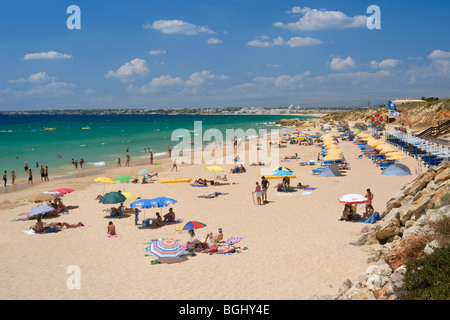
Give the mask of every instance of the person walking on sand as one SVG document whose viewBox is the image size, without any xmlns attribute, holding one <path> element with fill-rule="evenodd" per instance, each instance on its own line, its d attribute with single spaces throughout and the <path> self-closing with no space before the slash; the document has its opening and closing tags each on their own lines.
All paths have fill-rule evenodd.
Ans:
<svg viewBox="0 0 450 320">
<path fill-rule="evenodd" d="M 170 157 L 171 157 L 172 148 L 170 147 L 168 147 L 169 158 Z"/>
<path fill-rule="evenodd" d="M 374 196 L 372 192 L 371 193 L 370 189 L 367 189 L 367 192 L 365 196 L 369 201 L 366 204 L 366 215 L 368 214 L 369 206 L 370 205 L 372 205 L 372 201 Z"/>
<path fill-rule="evenodd" d="M 45 180 L 45 171 L 43 167 L 43 165 L 41 165 L 40 172 L 41 177 L 41 181 Z"/>
<path fill-rule="evenodd" d="M 28 184 L 33 184 L 33 183 L 32 179 L 33 181 L 32 171 L 30 168 L 28 171 L 29 176 L 28 180 Z"/>
<path fill-rule="evenodd" d="M 11 175 L 12 185 L 16 184 L 15 183 L 15 181 L 16 175 L 15 177 L 15 172 L 13 169 Z"/>
<path fill-rule="evenodd" d="M 3 178 L 4 183 L 4 187 L 6 187 L 7 183 L 7 171 L 4 171 Z"/>
<path fill-rule="evenodd" d="M 150 164 L 153 165 L 153 152 L 150 152 Z"/>
<path fill-rule="evenodd" d="M 48 174 L 48 166 L 45 166 L 44 177 L 44 181 L 49 181 Z"/>
<path fill-rule="evenodd" d="M 131 157 L 127 154 L 126 159 L 126 167 L 129 167 Z"/>
</svg>

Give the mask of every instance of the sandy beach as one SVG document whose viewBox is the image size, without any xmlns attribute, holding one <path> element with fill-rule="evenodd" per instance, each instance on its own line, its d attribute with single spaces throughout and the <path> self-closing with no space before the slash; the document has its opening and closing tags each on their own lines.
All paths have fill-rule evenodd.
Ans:
<svg viewBox="0 0 450 320">
<path fill-rule="evenodd" d="M 151 165 L 132 159 L 130 167 L 109 166 L 100 170 L 83 172 L 69 178 L 55 179 L 18 190 L 0 195 L 0 214 L 2 257 L 0 268 L 0 299 L 166 299 L 183 300 L 206 299 L 251 299 L 260 300 L 309 299 L 312 295 L 334 294 L 343 281 L 365 271 L 371 246 L 354 247 L 348 243 L 359 235 L 365 224 L 339 221 L 344 206 L 337 201 L 339 197 L 348 193 L 364 194 L 369 187 L 374 195 L 373 205 L 376 211 L 382 212 L 387 201 L 395 195 L 401 187 L 416 177 L 417 161 L 410 157 L 400 161 L 411 169 L 412 175 L 400 177 L 383 177 L 380 168 L 367 158 L 357 159 L 360 152 L 353 142 L 341 141 L 339 145 L 351 167 L 342 177 L 325 178 L 312 175 L 311 170 L 318 166 L 299 166 L 298 161 L 316 160 L 320 148 L 316 145 L 308 146 L 293 144 L 279 150 L 280 159 L 297 153 L 302 159 L 279 163 L 295 171 L 296 178 L 291 180 L 291 186 L 300 182 L 315 188 L 310 195 L 302 195 L 302 191 L 281 194 L 273 188 L 279 180 L 270 180 L 267 204 L 259 206 L 253 203 L 252 194 L 256 183 L 261 181 L 261 168 L 244 163 L 247 173 L 230 174 L 231 164 L 219 165 L 226 169 L 229 185 L 203 187 L 192 187 L 187 183 L 161 183 L 156 180 L 149 184 L 101 184 L 93 181 L 96 176 L 116 177 L 120 175 L 134 176 L 141 169 L 157 170 L 160 179 L 191 178 L 212 178 L 215 173 L 205 170 L 206 164 L 178 164 L 178 171 L 171 171 L 172 164 L 169 158 L 158 159 L 161 165 Z M 151 265 L 154 256 L 146 256 L 145 243 L 155 238 L 170 238 L 185 243 L 191 239 L 187 231 L 176 231 L 177 224 L 154 229 L 142 229 L 134 224 L 134 215 L 111 219 L 104 210 L 112 205 L 99 204 L 94 198 L 103 191 L 107 192 L 120 190 L 134 193 L 141 198 L 168 197 L 179 201 L 172 207 L 177 217 L 186 222 L 192 220 L 205 223 L 207 227 L 196 230 L 196 237 L 204 238 L 207 233 L 223 229 L 224 239 L 231 237 L 244 237 L 236 246 L 249 248 L 230 255 L 212 255 L 200 253 L 180 263 Z M 80 221 L 88 226 L 50 234 L 30 235 L 21 232 L 34 225 L 35 221 L 11 221 L 23 217 L 21 213 L 28 212 L 38 205 L 25 200 L 34 194 L 59 188 L 70 188 L 76 190 L 63 198 L 64 205 L 71 207 L 69 214 L 46 220 L 51 222 L 64 221 L 72 224 Z M 80 269 L 81 288 L 69 290 L 67 282 L 71 274 L 71 265 Z M 109 220 L 113 221 L 121 238 L 108 238 L 105 234 Z M 140 213 L 139 219 L 154 217 L 156 211 L 167 213 L 168 208 L 146 210 Z M 215 192 L 227 193 L 211 199 L 197 197 Z"/>
</svg>

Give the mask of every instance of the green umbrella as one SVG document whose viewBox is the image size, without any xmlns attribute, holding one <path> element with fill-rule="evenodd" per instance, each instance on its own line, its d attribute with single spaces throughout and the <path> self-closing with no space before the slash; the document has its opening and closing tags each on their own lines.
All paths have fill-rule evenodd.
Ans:
<svg viewBox="0 0 450 320">
<path fill-rule="evenodd" d="M 99 200 L 99 203 L 108 204 L 112 204 L 121 203 L 125 202 L 127 198 L 121 193 L 117 192 L 110 192 L 106 194 Z"/>
<path fill-rule="evenodd" d="M 126 175 L 122 175 L 117 177 L 112 181 L 123 183 L 128 183 L 133 180 L 134 180 L 134 178 L 130 176 Z"/>
</svg>

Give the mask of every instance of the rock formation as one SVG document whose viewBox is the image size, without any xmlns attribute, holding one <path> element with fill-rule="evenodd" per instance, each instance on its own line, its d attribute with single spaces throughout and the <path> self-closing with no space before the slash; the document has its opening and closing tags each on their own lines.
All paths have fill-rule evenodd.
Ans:
<svg viewBox="0 0 450 320">
<path fill-rule="evenodd" d="M 441 200 L 444 195 L 450 193 L 450 167 L 449 162 L 444 162 L 436 167 L 430 167 L 426 172 L 407 184 L 391 199 L 386 204 L 386 208 L 380 215 L 382 220 L 372 225 L 367 225 L 362 228 L 360 236 L 349 243 L 356 246 L 369 245 L 374 245 L 374 248 L 369 255 L 368 260 L 370 264 L 365 272 L 353 279 L 346 279 L 341 286 L 337 294 L 330 296 L 312 296 L 312 300 L 366 300 L 385 299 L 394 300 L 398 298 L 398 293 L 403 285 L 403 276 L 406 270 L 405 263 L 410 258 L 419 258 L 426 254 L 432 253 L 435 248 L 447 247 L 450 243 L 448 234 L 442 234 L 435 229 L 439 221 L 450 221 L 450 204 Z"/>
</svg>

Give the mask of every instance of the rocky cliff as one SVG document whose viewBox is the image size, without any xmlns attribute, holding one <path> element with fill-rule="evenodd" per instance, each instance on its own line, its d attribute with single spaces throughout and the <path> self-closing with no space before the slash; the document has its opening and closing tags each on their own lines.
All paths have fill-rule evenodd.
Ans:
<svg viewBox="0 0 450 320">
<path fill-rule="evenodd" d="M 386 208 L 381 214 L 382 220 L 374 224 L 364 226 L 361 231 L 361 235 L 352 241 L 350 245 L 361 246 L 369 245 L 374 247 L 368 258 L 369 266 L 366 271 L 355 278 L 345 280 L 335 295 L 329 296 L 315 296 L 310 299 L 318 300 L 381 300 L 385 299 L 396 300 L 403 285 L 403 276 L 406 270 L 405 264 L 407 259 L 420 257 L 425 253 L 432 253 L 435 248 L 449 247 L 450 241 L 450 235 L 445 227 L 443 232 L 441 225 L 450 222 L 450 204 L 448 197 L 450 190 L 450 167 L 449 162 L 444 162 L 436 167 L 430 167 L 427 171 L 405 186 L 391 199 L 386 204 Z"/>
</svg>

